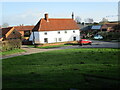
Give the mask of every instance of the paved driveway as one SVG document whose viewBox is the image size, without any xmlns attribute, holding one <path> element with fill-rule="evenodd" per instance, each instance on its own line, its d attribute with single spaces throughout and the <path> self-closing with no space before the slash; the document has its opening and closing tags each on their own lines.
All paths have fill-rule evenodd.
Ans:
<svg viewBox="0 0 120 90">
<path fill-rule="evenodd" d="M 4 58 L 8 58 L 22 55 L 26 55 L 36 53 L 49 51 L 56 50 L 64 49 L 77 48 L 120 48 L 120 41 L 119 43 L 117 42 L 110 42 L 98 41 L 92 40 L 93 44 L 92 42 L 92 45 L 85 45 L 81 46 L 77 45 L 69 46 L 56 48 L 50 49 L 41 49 L 37 48 L 29 47 L 26 45 L 22 45 L 22 49 L 27 51 L 25 52 L 19 53 L 10 55 L 2 56 L 3 60 Z"/>
<path fill-rule="evenodd" d="M 75 48 L 120 48 L 120 42 L 112 42 L 98 41 L 92 40 L 93 44 L 92 42 L 92 45 L 83 45 L 81 46 L 77 45 L 65 47 L 59 47 L 62 49 Z"/>
</svg>

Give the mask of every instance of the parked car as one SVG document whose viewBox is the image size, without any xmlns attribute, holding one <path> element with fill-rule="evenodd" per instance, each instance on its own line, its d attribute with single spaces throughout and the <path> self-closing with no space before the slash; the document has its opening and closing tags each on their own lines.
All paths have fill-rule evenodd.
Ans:
<svg viewBox="0 0 120 90">
<path fill-rule="evenodd" d="M 82 39 L 78 41 L 79 45 L 88 44 L 90 44 L 91 46 L 92 42 L 92 41 L 86 39 Z"/>
<path fill-rule="evenodd" d="M 102 39 L 104 38 L 100 35 L 96 35 L 95 34 L 94 39 Z"/>
</svg>

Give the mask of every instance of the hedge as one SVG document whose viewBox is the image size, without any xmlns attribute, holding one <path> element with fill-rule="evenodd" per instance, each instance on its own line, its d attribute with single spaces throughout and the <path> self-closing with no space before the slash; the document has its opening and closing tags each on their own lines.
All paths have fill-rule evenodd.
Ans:
<svg viewBox="0 0 120 90">
<path fill-rule="evenodd" d="M 21 46 L 21 40 L 20 39 L 17 39 L 13 40 L 9 40 L 0 42 L 0 44 L 2 47 L 1 49 L 0 47 L 1 51 L 6 51 L 15 49 L 19 48 L 20 50 Z"/>
<path fill-rule="evenodd" d="M 120 40 L 120 32 L 99 32 L 98 34 L 102 35 L 104 38 L 104 39 L 108 39 L 112 40 L 113 39 Z"/>
</svg>

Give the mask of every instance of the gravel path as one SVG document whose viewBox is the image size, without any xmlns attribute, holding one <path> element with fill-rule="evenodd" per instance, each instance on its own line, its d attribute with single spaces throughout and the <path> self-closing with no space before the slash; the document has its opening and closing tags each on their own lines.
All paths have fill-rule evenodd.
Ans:
<svg viewBox="0 0 120 90">
<path fill-rule="evenodd" d="M 2 56 L 2 59 L 13 57 L 18 56 L 31 54 L 36 53 L 50 51 L 55 50 L 59 50 L 61 48 L 56 49 L 58 48 L 54 49 L 56 48 L 52 49 L 41 49 L 37 48 L 29 47 L 26 45 L 22 45 L 22 48 L 20 48 L 26 51 L 27 52 L 23 52 L 14 54 L 6 55 Z"/>
</svg>

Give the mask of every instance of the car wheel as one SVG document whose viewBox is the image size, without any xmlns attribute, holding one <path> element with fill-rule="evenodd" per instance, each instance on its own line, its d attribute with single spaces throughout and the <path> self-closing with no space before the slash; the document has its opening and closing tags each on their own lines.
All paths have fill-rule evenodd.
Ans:
<svg viewBox="0 0 120 90">
<path fill-rule="evenodd" d="M 82 44 L 78 44 L 81 46 L 82 46 Z"/>
<path fill-rule="evenodd" d="M 82 46 L 82 44 L 79 45 Z"/>
</svg>

